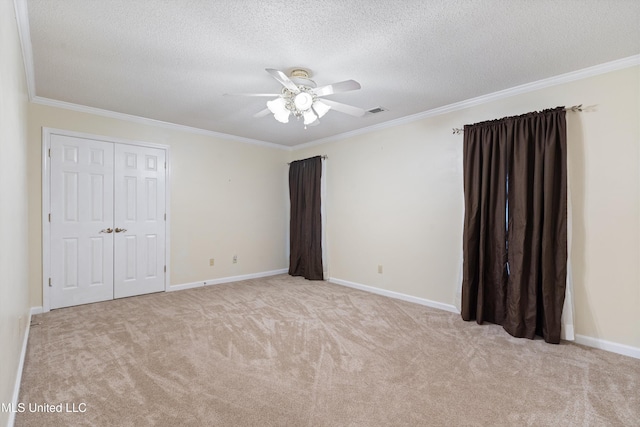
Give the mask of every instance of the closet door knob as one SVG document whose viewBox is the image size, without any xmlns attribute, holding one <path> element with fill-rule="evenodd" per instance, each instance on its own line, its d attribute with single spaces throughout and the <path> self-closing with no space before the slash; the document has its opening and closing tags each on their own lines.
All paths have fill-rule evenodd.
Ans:
<svg viewBox="0 0 640 427">
<path fill-rule="evenodd" d="M 108 234 L 113 232 L 113 229 L 109 228 L 105 229 L 104 229 L 99 232 L 102 233 L 106 233 Z"/>
<path fill-rule="evenodd" d="M 126 229 L 116 228 L 115 231 L 117 233 L 124 232 L 128 231 Z"/>
</svg>

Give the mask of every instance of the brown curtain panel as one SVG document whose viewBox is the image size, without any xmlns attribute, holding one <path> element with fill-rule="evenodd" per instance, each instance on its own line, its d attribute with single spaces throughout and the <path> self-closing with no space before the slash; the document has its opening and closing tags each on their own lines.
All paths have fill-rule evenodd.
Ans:
<svg viewBox="0 0 640 427">
<path fill-rule="evenodd" d="M 290 215 L 290 255 L 289 274 L 293 276 L 302 276 L 310 280 L 323 280 L 322 247 L 321 196 L 321 186 L 322 160 L 320 155 L 312 158 L 291 162 L 289 172 L 289 186 L 291 210 Z"/>
<path fill-rule="evenodd" d="M 549 343 L 560 342 L 561 318 L 565 293 L 567 266 L 567 239 L 566 128 L 564 107 L 466 126 L 464 132 L 464 177 L 465 211 L 463 242 L 464 255 L 462 297 L 462 319 L 500 324 L 510 335 L 532 339 L 539 334 Z"/>
</svg>

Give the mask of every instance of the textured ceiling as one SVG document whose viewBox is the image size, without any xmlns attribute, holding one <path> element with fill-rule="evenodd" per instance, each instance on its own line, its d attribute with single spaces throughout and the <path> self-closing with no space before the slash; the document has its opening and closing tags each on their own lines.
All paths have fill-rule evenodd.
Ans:
<svg viewBox="0 0 640 427">
<path fill-rule="evenodd" d="M 615 60 L 640 54 L 640 0 L 333 0 L 303 2 L 266 0 L 16 0 L 27 3 L 34 67 L 36 96 L 289 146 L 318 140 L 531 82 Z M 330 99 L 368 109 L 381 106 L 389 111 L 357 118 L 331 110 L 319 125 L 305 130 L 301 122 L 279 123 L 270 116 L 253 119 L 252 114 L 264 109 L 267 98 L 230 97 L 222 94 L 247 92 L 278 93 L 281 87 L 264 69 L 275 68 L 286 72 L 295 67 L 308 68 L 319 86 L 349 79 L 361 82 L 362 90 L 332 95 Z"/>
</svg>

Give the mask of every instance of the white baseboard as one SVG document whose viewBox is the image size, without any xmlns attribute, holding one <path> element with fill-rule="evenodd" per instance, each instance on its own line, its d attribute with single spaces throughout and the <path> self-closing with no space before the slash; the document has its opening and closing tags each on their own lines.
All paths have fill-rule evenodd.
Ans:
<svg viewBox="0 0 640 427">
<path fill-rule="evenodd" d="M 31 318 L 32 314 L 30 313 L 27 320 L 19 361 L 18 369 L 17 369 L 15 381 L 13 394 L 11 404 L 11 408 L 17 408 L 21 383 L 23 369 L 26 356 L 27 347 L 30 329 L 31 322 Z M 9 415 L 9 419 L 7 425 L 9 427 L 13 427 L 15 422 L 15 418 L 16 412 L 12 410 Z M 34 307 L 30 310 L 33 311 Z"/>
<path fill-rule="evenodd" d="M 199 287 L 228 283 L 259 278 L 288 273 L 288 269 L 281 269 L 279 270 L 275 270 L 250 274 L 245 275 L 233 276 L 189 283 L 174 285 L 170 286 L 167 290 L 167 292 L 189 289 Z"/>
<path fill-rule="evenodd" d="M 611 352 L 640 359 L 640 348 L 630 346 L 583 335 L 575 334 L 575 343 Z"/>
<path fill-rule="evenodd" d="M 328 281 L 332 283 L 365 291 L 389 297 L 414 303 L 451 312 L 460 314 L 458 310 L 454 305 L 446 304 L 430 300 L 409 295 L 370 286 L 335 278 L 330 277 Z"/>
<path fill-rule="evenodd" d="M 42 314 L 43 312 L 43 308 L 42 306 L 39 306 L 35 307 L 31 307 L 30 312 L 30 313 L 32 316 L 38 314 Z"/>
<path fill-rule="evenodd" d="M 335 278 L 329 278 L 329 282 L 393 298 L 447 311 L 458 314 L 459 310 L 453 305 L 446 304 L 391 291 L 370 286 Z M 630 346 L 600 339 L 577 334 L 575 334 L 575 343 L 639 359 L 640 359 L 640 348 Z"/>
</svg>

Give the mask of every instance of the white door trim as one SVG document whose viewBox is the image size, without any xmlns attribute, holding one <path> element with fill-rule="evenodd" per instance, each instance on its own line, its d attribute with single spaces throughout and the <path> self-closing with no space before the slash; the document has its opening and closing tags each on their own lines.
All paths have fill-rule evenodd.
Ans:
<svg viewBox="0 0 640 427">
<path fill-rule="evenodd" d="M 57 135 L 68 136 L 107 142 L 163 149 L 166 153 L 166 180 L 165 211 L 167 216 L 165 226 L 165 254 L 166 270 L 164 287 L 165 293 L 169 288 L 170 278 L 170 190 L 171 163 L 170 158 L 170 147 L 166 145 L 118 138 L 52 128 L 42 127 L 42 134 L 42 291 L 42 302 L 43 312 L 50 312 L 50 298 L 49 279 L 51 275 L 51 255 L 50 246 L 51 242 L 50 235 L 51 231 L 49 222 L 50 204 L 50 186 L 51 168 L 49 156 L 49 150 L 51 146 L 51 135 Z"/>
</svg>

